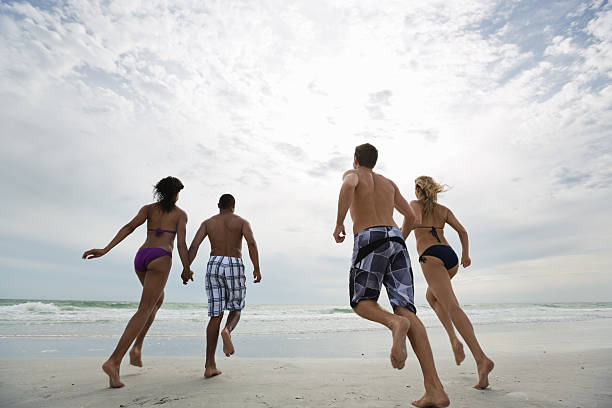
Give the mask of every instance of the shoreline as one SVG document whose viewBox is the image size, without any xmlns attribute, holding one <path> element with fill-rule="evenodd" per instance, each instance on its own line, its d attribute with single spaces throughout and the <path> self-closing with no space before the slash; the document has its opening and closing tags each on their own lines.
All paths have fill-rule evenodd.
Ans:
<svg viewBox="0 0 612 408">
<path fill-rule="evenodd" d="M 241 334 L 239 325 L 232 337 L 240 356 L 246 358 L 359 358 L 363 355 L 373 358 L 386 358 L 391 342 L 387 328 L 375 326 L 370 330 L 333 332 L 262 334 Z M 485 351 L 504 353 L 516 351 L 545 351 L 551 348 L 561 351 L 595 350 L 609 347 L 612 336 L 612 318 L 601 318 L 575 322 L 509 323 L 474 325 L 477 336 Z M 0 360 L 29 360 L 34 358 L 53 359 L 89 357 L 106 358 L 115 346 L 120 334 L 113 334 L 102 337 L 63 337 L 39 335 L 35 337 L 0 337 Z M 142 358 L 171 356 L 180 357 L 198 357 L 204 354 L 205 341 L 203 324 L 201 334 L 185 336 L 156 336 L 154 330 L 145 341 Z M 439 326 L 426 328 L 435 358 L 452 356 L 445 330 Z M 219 357 L 223 357 L 220 347 L 216 352 Z"/>
</svg>

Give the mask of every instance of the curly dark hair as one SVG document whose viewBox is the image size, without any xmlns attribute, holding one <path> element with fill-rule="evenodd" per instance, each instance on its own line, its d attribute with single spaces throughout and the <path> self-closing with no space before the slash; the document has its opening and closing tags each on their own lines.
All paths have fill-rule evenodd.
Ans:
<svg viewBox="0 0 612 408">
<path fill-rule="evenodd" d="M 184 186 L 181 181 L 177 178 L 169 176 L 160 180 L 154 187 L 154 195 L 161 208 L 165 212 L 169 212 L 173 210 L 175 206 L 175 198 L 179 191 L 184 188 Z"/>
</svg>

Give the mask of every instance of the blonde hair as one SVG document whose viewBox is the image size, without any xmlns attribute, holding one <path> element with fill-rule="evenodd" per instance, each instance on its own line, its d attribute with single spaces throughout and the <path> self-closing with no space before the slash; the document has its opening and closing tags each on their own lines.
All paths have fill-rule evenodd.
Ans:
<svg viewBox="0 0 612 408">
<path fill-rule="evenodd" d="M 448 191 L 448 185 L 438 184 L 432 177 L 426 176 L 420 176 L 415 179 L 415 184 L 422 194 L 423 210 L 423 215 L 429 215 L 433 213 L 437 199 L 437 194 L 443 192 Z"/>
</svg>

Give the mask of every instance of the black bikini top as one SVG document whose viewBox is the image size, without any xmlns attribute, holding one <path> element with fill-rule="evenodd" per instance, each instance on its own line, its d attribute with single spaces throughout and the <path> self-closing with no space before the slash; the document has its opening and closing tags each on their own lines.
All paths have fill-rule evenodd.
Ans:
<svg viewBox="0 0 612 408">
<path fill-rule="evenodd" d="M 439 244 L 441 241 L 437 233 L 436 229 L 443 229 L 443 227 L 427 226 L 423 226 L 421 227 L 414 227 L 417 228 L 430 228 L 430 231 L 429 231 L 433 237 L 435 237 Z"/>
</svg>

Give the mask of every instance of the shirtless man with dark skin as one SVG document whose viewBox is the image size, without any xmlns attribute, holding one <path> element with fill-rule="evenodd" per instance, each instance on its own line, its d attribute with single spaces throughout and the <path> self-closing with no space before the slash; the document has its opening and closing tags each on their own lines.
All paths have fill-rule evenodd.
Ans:
<svg viewBox="0 0 612 408">
<path fill-rule="evenodd" d="M 346 237 L 344 220 L 349 209 L 353 223 L 353 231 L 355 236 L 349 283 L 350 301 L 355 312 L 361 317 L 382 324 L 391 330 L 393 339 L 391 354 L 391 365 L 397 369 L 403 369 L 407 357 L 406 340 L 407 336 L 419 361 L 424 378 L 425 393 L 421 399 L 411 402 L 416 407 L 447 407 L 450 402 L 438 377 L 425 328 L 416 314 L 414 303 L 413 279 L 409 256 L 402 235 L 393 218 L 394 208 L 404 215 L 408 224 L 416 225 L 419 221 L 393 181 L 372 171 L 378 156 L 376 148 L 368 143 L 355 148 L 354 169 L 344 173 L 342 186 L 339 195 L 336 225 L 333 235 L 336 243 L 342 243 Z M 386 288 L 394 313 L 390 313 L 379 306 L 377 300 L 383 283 Z"/>
<path fill-rule="evenodd" d="M 255 284 L 261 281 L 258 250 L 249 222 L 234 213 L 235 205 L 235 198 L 229 194 L 223 194 L 218 202 L 219 213 L 203 222 L 197 232 L 189 248 L 189 266 L 193 261 L 203 240 L 208 236 L 211 247 L 210 259 L 208 263 L 205 281 L 208 300 L 208 314 L 210 318 L 206 333 L 207 345 L 206 349 L 205 378 L 221 375 L 221 371 L 216 368 L 215 353 L 218 340 L 220 326 L 222 322 L 224 310 L 230 311 L 225 326 L 221 333 L 223 344 L 223 352 L 228 357 L 234 354 L 235 350 L 231 338 L 231 334 L 240 319 L 241 311 L 245 307 L 246 281 L 242 259 L 242 237 L 246 239 L 250 258 L 254 267 L 253 275 Z M 181 276 L 184 284 L 193 279 L 193 272 L 186 268 Z"/>
</svg>

